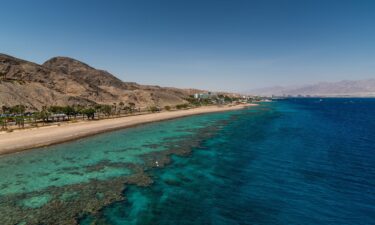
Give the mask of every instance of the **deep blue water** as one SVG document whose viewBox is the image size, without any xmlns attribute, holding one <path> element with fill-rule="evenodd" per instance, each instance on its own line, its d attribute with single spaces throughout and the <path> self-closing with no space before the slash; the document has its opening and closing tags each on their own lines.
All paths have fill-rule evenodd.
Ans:
<svg viewBox="0 0 375 225">
<path fill-rule="evenodd" d="M 125 191 L 126 200 L 114 203 L 102 209 L 100 213 L 88 218 L 80 224 L 88 224 L 95 218 L 98 224 L 122 225 L 127 224 L 213 224 L 217 225 L 268 224 L 336 224 L 344 225 L 375 224 L 375 99 L 299 99 L 289 99 L 271 103 L 266 103 L 256 108 L 245 110 L 216 134 L 203 142 L 201 146 L 194 149 L 190 157 L 173 157 L 172 163 L 165 168 L 150 170 L 155 183 L 149 187 L 132 186 Z"/>
</svg>

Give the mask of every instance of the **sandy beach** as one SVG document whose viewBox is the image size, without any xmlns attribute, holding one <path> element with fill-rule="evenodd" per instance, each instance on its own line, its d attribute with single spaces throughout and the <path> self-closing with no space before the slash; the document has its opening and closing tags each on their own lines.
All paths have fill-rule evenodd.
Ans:
<svg viewBox="0 0 375 225">
<path fill-rule="evenodd" d="M 34 148 L 46 146 L 73 140 L 96 134 L 118 129 L 130 127 L 142 124 L 194 115 L 217 112 L 242 109 L 245 107 L 252 106 L 255 104 L 245 104 L 247 105 L 225 106 L 210 106 L 178 111 L 170 111 L 141 115 L 131 116 L 119 118 L 99 120 L 65 124 L 58 126 L 45 127 L 21 130 L 9 133 L 0 133 L 0 155 L 12 153 Z"/>
</svg>

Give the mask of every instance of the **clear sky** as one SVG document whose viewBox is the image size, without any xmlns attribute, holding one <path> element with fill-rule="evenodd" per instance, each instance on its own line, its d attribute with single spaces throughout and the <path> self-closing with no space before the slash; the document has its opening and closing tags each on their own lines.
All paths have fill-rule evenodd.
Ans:
<svg viewBox="0 0 375 225">
<path fill-rule="evenodd" d="M 125 81 L 133 81 L 145 84 L 157 84 L 163 86 L 191 87 L 215 90 L 244 91 L 254 88 L 277 85 L 292 85 L 323 81 L 336 81 L 346 79 L 358 79 L 375 78 L 375 1 L 357 0 L 350 1 L 342 0 L 297 0 L 293 1 L 283 0 L 139 0 L 129 1 L 101 0 L 66 0 L 62 1 L 52 0 L 0 0 L 0 52 L 39 63 L 41 63 L 54 56 L 68 56 L 78 59 L 98 68 L 107 70 Z"/>
</svg>

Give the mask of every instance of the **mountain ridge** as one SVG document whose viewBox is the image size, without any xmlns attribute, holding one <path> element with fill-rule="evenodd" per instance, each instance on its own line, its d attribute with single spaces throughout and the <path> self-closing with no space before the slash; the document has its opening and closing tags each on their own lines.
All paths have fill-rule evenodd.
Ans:
<svg viewBox="0 0 375 225">
<path fill-rule="evenodd" d="M 71 58 L 58 56 L 50 59 L 40 65 L 35 63 L 4 54 L 0 54 L 0 105 L 11 106 L 20 104 L 28 106 L 31 109 L 40 109 L 44 106 L 59 105 L 77 105 L 110 104 L 124 102 L 125 104 L 132 103 L 141 108 L 143 107 L 156 106 L 163 107 L 167 105 L 171 106 L 186 103 L 186 98 L 195 92 L 202 92 L 201 90 L 191 89 L 166 88 L 157 86 L 147 85 L 141 85 L 134 82 L 124 82 L 110 73 L 104 70 L 97 69 L 81 61 Z"/>
<path fill-rule="evenodd" d="M 248 93 L 266 96 L 276 95 L 277 96 L 300 96 L 298 95 L 307 96 L 332 97 L 375 97 L 375 79 L 371 79 L 357 80 L 344 80 L 336 82 L 321 82 L 313 84 L 305 85 L 293 86 L 277 86 L 252 90 Z"/>
</svg>

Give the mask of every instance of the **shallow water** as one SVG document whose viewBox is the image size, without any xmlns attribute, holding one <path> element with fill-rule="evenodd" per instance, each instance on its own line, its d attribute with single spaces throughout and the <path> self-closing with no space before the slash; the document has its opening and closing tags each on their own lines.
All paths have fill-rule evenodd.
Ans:
<svg viewBox="0 0 375 225">
<path fill-rule="evenodd" d="M 258 107 L 239 111 L 197 116 L 147 125 L 100 135 L 61 145 L 0 158 L 0 173 L 1 177 L 0 186 L 0 213 L 5 212 L 10 202 L 18 201 L 10 207 L 38 212 L 47 209 L 57 214 L 53 204 L 67 203 L 82 211 L 74 219 L 80 219 L 80 225 L 96 224 L 109 225 L 142 224 L 357 224 L 375 224 L 375 99 L 291 99 L 272 103 L 265 103 Z M 169 154 L 173 154 L 171 163 L 165 167 Z M 81 203 L 89 199 L 97 199 L 93 202 Z M 37 215 L 43 220 L 43 213 Z M 154 162 L 160 162 L 159 168 Z M 13 213 L 13 217 L 22 216 Z"/>
<path fill-rule="evenodd" d="M 143 186 L 148 186 L 153 180 L 144 172 L 151 167 L 162 167 L 168 162 L 168 154 L 185 154 L 188 147 L 208 135 L 222 125 L 219 125 L 239 112 L 232 112 L 224 114 L 216 114 L 197 116 L 176 120 L 145 125 L 129 129 L 117 131 L 59 145 L 23 152 L 17 154 L 0 157 L 0 216 L 1 224 L 13 224 L 23 222 L 30 224 L 46 223 L 47 218 L 49 223 L 59 220 L 65 220 L 60 224 L 71 224 L 74 219 L 86 213 L 95 212 L 104 205 L 123 199 L 122 192 L 126 187 L 125 183 Z"/>
</svg>

